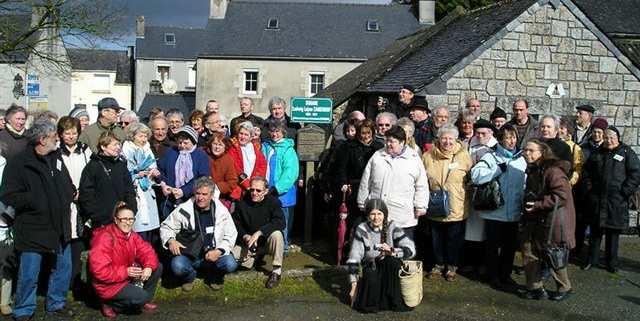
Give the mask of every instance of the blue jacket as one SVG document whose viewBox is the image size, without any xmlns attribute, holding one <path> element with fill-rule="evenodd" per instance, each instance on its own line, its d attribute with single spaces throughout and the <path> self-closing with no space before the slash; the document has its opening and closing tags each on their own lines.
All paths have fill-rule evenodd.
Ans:
<svg viewBox="0 0 640 321">
<path fill-rule="evenodd" d="M 183 195 L 182 199 L 186 200 L 192 196 L 195 179 L 204 176 L 210 176 L 209 159 L 207 155 L 203 150 L 196 148 L 191 154 L 193 165 L 193 178 L 183 186 L 181 188 Z M 162 175 L 162 180 L 164 180 L 166 184 L 172 187 L 175 187 L 176 176 L 175 167 L 179 154 L 176 146 L 167 150 L 163 157 L 158 162 L 158 168 Z"/>
<path fill-rule="evenodd" d="M 267 178 L 269 185 L 275 188 L 278 194 L 283 207 L 295 206 L 296 202 L 297 192 L 296 183 L 299 173 L 298 157 L 294 148 L 294 141 L 289 138 L 285 138 L 276 143 L 270 140 L 263 143 L 262 151 L 267 161 Z"/>
<path fill-rule="evenodd" d="M 499 181 L 504 199 L 505 205 L 498 209 L 493 211 L 478 211 L 481 217 L 488 220 L 494 220 L 508 222 L 515 222 L 520 220 L 526 177 L 525 171 L 527 166 L 526 162 L 519 152 L 515 155 L 498 144 L 495 152 L 491 152 L 484 155 L 478 163 L 471 169 L 470 174 L 472 183 L 477 185 L 487 183 L 500 174 Z M 506 163 L 506 173 L 503 173 L 498 164 Z"/>
</svg>

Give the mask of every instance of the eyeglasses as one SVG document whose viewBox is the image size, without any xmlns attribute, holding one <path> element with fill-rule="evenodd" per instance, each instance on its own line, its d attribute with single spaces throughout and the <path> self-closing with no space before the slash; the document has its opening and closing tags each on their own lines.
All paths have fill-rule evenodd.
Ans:
<svg viewBox="0 0 640 321">
<path fill-rule="evenodd" d="M 121 121 L 120 124 L 122 126 L 127 126 L 132 122 Z"/>
<path fill-rule="evenodd" d="M 227 125 L 223 125 L 220 127 L 225 128 L 229 128 L 229 126 Z"/>
<path fill-rule="evenodd" d="M 259 193 L 263 192 L 265 190 L 263 189 L 259 189 L 249 188 L 248 191 L 252 193 L 254 192 Z"/>
<path fill-rule="evenodd" d="M 127 217 L 123 218 L 117 217 L 115 218 L 119 221 L 117 222 L 125 223 L 123 222 L 132 223 L 135 221 L 135 217 Z"/>
<path fill-rule="evenodd" d="M 380 123 L 376 125 L 379 127 L 391 127 L 391 124 L 385 123 Z"/>
</svg>

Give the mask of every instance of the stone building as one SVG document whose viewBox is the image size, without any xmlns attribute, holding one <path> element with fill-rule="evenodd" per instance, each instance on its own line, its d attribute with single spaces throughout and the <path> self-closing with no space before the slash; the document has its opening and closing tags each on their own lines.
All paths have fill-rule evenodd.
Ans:
<svg viewBox="0 0 640 321">
<path fill-rule="evenodd" d="M 577 104 L 589 103 L 596 108 L 596 115 L 606 118 L 621 129 L 624 142 L 639 150 L 638 129 L 640 125 L 640 50 L 640 8 L 634 0 L 613 1 L 579 0 L 516 0 L 501 2 L 491 6 L 467 12 L 459 8 L 431 28 L 397 40 L 380 55 L 363 64 L 328 87 L 319 95 L 332 97 L 337 104 L 349 101 L 349 108 L 367 109 L 374 104 L 378 96 L 395 97 L 399 87 L 405 83 L 413 85 L 419 95 L 425 95 L 431 107 L 445 105 L 454 113 L 463 109 L 466 101 L 471 98 L 480 99 L 485 116 L 497 106 L 510 113 L 513 100 L 522 97 L 529 100 L 531 114 L 574 115 Z"/>
</svg>

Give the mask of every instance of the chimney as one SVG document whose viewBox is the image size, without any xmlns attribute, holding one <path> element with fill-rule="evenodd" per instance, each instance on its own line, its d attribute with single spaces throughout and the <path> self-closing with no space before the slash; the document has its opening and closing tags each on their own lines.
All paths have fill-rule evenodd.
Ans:
<svg viewBox="0 0 640 321">
<path fill-rule="evenodd" d="M 210 0 L 210 14 L 209 19 L 224 19 L 226 14 L 228 4 L 229 0 Z"/>
<path fill-rule="evenodd" d="M 435 15 L 436 1 L 420 0 L 418 2 L 418 15 L 420 24 L 430 24 L 432 25 L 436 23 L 435 19 Z"/>
<path fill-rule="evenodd" d="M 136 21 L 136 38 L 144 38 L 145 32 L 145 20 L 144 16 L 137 16 Z"/>
</svg>

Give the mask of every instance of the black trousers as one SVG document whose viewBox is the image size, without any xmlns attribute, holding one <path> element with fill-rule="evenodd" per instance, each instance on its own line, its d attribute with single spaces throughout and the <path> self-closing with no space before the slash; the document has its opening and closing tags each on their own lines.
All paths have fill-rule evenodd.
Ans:
<svg viewBox="0 0 640 321">
<path fill-rule="evenodd" d="M 518 222 L 505 222 L 494 220 L 485 220 L 486 243 L 485 254 L 485 262 L 488 269 L 489 280 L 493 281 L 497 280 L 502 281 L 510 278 L 515 254 L 519 246 L 518 239 Z"/>
<path fill-rule="evenodd" d="M 162 274 L 162 265 L 160 264 L 157 269 L 153 271 L 149 279 L 144 284 L 142 288 L 138 287 L 131 283 L 128 284 L 111 299 L 106 302 L 109 305 L 120 311 L 126 311 L 136 312 L 140 310 L 142 306 L 153 299 L 157 286 Z"/>
<path fill-rule="evenodd" d="M 615 268 L 618 266 L 618 259 L 619 237 L 622 230 L 597 227 L 594 223 L 591 228 L 591 233 L 589 245 L 589 253 L 588 264 L 597 265 L 599 260 L 599 251 L 603 235 L 605 238 L 605 257 L 606 267 Z"/>
</svg>

